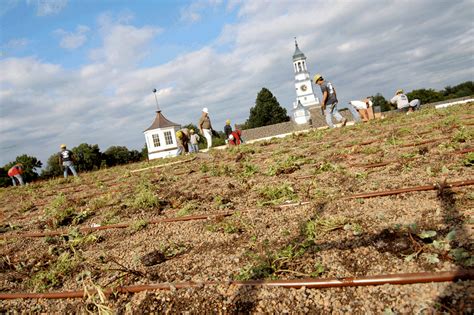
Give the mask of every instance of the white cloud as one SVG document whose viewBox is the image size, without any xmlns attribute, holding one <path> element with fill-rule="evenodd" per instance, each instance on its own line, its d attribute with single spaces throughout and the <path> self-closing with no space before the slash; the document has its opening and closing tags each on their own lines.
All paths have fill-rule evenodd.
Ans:
<svg viewBox="0 0 474 315">
<path fill-rule="evenodd" d="M 207 8 L 214 8 L 221 5 L 223 1 L 221 0 L 197 0 L 186 6 L 181 9 L 180 16 L 180 20 L 183 22 L 192 24 L 193 23 L 199 22 L 202 18 L 203 11 Z"/>
<path fill-rule="evenodd" d="M 30 42 L 28 39 L 24 38 L 16 38 L 18 39 L 13 39 L 8 41 L 4 46 L 7 49 L 20 49 L 26 47 Z"/>
<path fill-rule="evenodd" d="M 55 15 L 59 13 L 67 6 L 68 0 L 27 0 L 27 3 L 35 5 L 37 9 L 37 15 L 40 16 L 48 16 Z"/>
<path fill-rule="evenodd" d="M 70 50 L 76 49 L 82 46 L 87 40 L 87 34 L 90 30 L 88 26 L 80 25 L 76 27 L 76 32 L 68 32 L 62 29 L 57 29 L 59 30 L 54 31 L 55 34 L 61 37 L 60 43 L 60 47 Z"/>
<path fill-rule="evenodd" d="M 141 61 L 149 52 L 148 47 L 155 36 L 162 32 L 162 28 L 147 26 L 139 28 L 128 24 L 116 23 L 108 16 L 102 16 L 99 20 L 101 33 L 103 38 L 103 46 L 90 52 L 90 56 L 94 62 L 100 63 L 104 63 L 121 68 L 135 65 Z"/>
</svg>

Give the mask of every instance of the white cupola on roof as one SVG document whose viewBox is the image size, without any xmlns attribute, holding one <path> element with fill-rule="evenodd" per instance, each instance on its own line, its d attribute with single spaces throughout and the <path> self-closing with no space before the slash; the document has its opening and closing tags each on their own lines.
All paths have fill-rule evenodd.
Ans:
<svg viewBox="0 0 474 315">
<path fill-rule="evenodd" d="M 295 51 L 292 57 L 295 77 L 296 100 L 293 104 L 293 120 L 298 124 L 309 123 L 310 117 L 308 110 L 313 107 L 320 107 L 319 99 L 315 96 L 312 81 L 308 69 L 305 55 L 299 48 L 298 44 L 295 37 Z"/>
<path fill-rule="evenodd" d="M 148 153 L 149 160 L 159 158 L 176 156 L 177 150 L 176 131 L 180 130 L 180 125 L 169 120 L 162 114 L 159 108 L 156 112 L 156 116 L 151 126 L 144 131 Z M 157 93 L 155 89 L 153 93 Z M 158 101 L 157 106 L 158 108 Z"/>
</svg>

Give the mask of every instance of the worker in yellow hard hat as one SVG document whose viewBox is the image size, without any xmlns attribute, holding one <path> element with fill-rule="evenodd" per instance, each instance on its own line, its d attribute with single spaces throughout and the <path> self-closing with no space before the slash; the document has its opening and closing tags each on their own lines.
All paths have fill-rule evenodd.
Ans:
<svg viewBox="0 0 474 315">
<path fill-rule="evenodd" d="M 226 123 L 224 127 L 224 133 L 226 134 L 226 138 L 225 142 L 228 143 L 229 136 L 230 136 L 232 132 L 231 122 L 228 118 L 226 121 Z"/>
<path fill-rule="evenodd" d="M 59 163 L 63 168 L 64 179 L 68 177 L 68 170 L 72 170 L 71 171 L 74 177 L 78 176 L 74 166 L 74 156 L 72 151 L 66 149 L 66 145 L 65 144 L 61 144 L 60 146 L 61 150 L 59 153 Z"/>
<path fill-rule="evenodd" d="M 190 133 L 188 128 L 182 128 L 176 132 L 177 143 L 178 149 L 177 154 L 178 156 L 189 152 L 188 147 L 190 137 Z"/>
</svg>

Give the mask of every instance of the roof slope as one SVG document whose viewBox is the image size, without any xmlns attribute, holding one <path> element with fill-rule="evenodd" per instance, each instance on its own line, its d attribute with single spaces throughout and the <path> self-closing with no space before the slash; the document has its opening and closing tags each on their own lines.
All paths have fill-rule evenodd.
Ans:
<svg viewBox="0 0 474 315">
<path fill-rule="evenodd" d="M 148 127 L 145 131 L 161 128 L 165 128 L 175 126 L 180 126 L 179 124 L 172 122 L 166 118 L 164 116 L 161 112 L 160 110 L 155 112 L 157 113 L 155 119 L 150 127 Z"/>
</svg>

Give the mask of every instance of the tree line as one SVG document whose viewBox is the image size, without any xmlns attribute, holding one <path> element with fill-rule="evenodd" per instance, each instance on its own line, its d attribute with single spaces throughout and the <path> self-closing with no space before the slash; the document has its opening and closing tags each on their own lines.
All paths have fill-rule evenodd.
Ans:
<svg viewBox="0 0 474 315">
<path fill-rule="evenodd" d="M 148 152 L 146 146 L 140 151 L 136 150 L 130 150 L 124 146 L 111 146 L 106 151 L 102 152 L 97 144 L 92 145 L 87 143 L 83 143 L 71 149 L 75 159 L 74 163 L 76 170 L 80 172 L 97 170 L 103 168 L 135 162 L 147 159 Z M 59 163 L 59 152 L 53 154 L 49 157 L 45 168 L 41 170 L 43 163 L 35 157 L 24 154 L 16 157 L 14 161 L 8 163 L 0 168 L 0 187 L 5 187 L 13 184 L 7 173 L 12 166 L 18 163 L 23 164 L 24 171 L 22 176 L 26 182 L 31 182 L 39 178 L 49 178 L 57 176 L 62 176 L 63 171 L 62 167 Z"/>
</svg>

